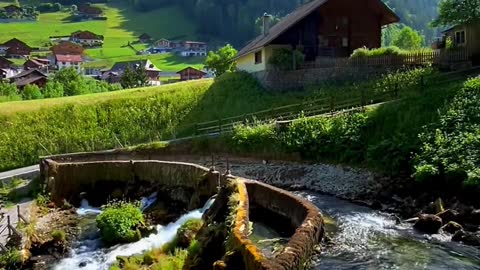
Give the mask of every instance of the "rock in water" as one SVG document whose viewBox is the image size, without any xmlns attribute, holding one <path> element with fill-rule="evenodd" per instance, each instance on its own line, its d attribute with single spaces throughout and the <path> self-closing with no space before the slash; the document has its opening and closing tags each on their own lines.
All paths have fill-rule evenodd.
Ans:
<svg viewBox="0 0 480 270">
<path fill-rule="evenodd" d="M 87 266 L 87 262 L 81 262 L 79 265 L 80 268 L 86 267 Z"/>
<path fill-rule="evenodd" d="M 453 221 L 458 222 L 458 218 L 459 214 L 457 211 L 449 209 L 446 210 L 438 213 L 437 216 L 441 218 L 443 222 L 443 223 L 447 223 L 451 221 Z"/>
<path fill-rule="evenodd" d="M 431 234 L 436 234 L 442 226 L 442 219 L 439 217 L 435 215 L 428 214 L 424 214 L 419 216 L 419 220 L 414 224 L 414 228 L 424 233 Z"/>
<path fill-rule="evenodd" d="M 462 230 L 464 228 L 461 225 L 453 221 L 451 221 L 446 224 L 446 225 L 442 227 L 442 230 L 451 234 L 455 234 L 458 231 Z"/>
<path fill-rule="evenodd" d="M 472 223 L 476 225 L 480 225 L 480 209 L 476 209 L 478 210 L 474 210 L 470 213 L 470 217 L 469 217 Z"/>
<path fill-rule="evenodd" d="M 480 236 L 477 234 L 471 232 L 467 232 L 463 230 L 458 230 L 452 238 L 452 241 L 461 242 L 467 245 L 476 246 L 480 246 Z"/>
</svg>

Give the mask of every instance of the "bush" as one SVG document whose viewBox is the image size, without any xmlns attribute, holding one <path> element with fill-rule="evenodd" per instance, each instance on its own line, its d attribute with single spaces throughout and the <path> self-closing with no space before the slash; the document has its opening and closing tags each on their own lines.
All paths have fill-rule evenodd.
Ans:
<svg viewBox="0 0 480 270">
<path fill-rule="evenodd" d="M 96 219 L 99 230 L 103 240 L 108 244 L 127 243 L 137 241 L 141 238 L 139 227 L 144 225 L 144 219 L 143 214 L 138 204 L 121 202 L 111 204 L 104 208 L 102 213 Z"/>
<path fill-rule="evenodd" d="M 271 124 L 261 124 L 256 126 L 248 125 L 238 125 L 234 127 L 233 137 L 231 135 L 230 141 L 233 148 L 239 151 L 245 151 L 249 152 L 254 151 L 261 152 L 268 151 L 274 148 L 275 131 Z"/>
<path fill-rule="evenodd" d="M 298 50 L 293 50 L 285 48 L 281 48 L 283 49 L 274 49 L 272 55 L 269 59 L 268 65 L 269 64 L 281 70 L 295 70 L 298 65 L 303 63 L 305 59 L 305 57 L 303 53 Z M 294 66 L 294 62 L 293 61 L 295 58 L 295 68 Z"/>
<path fill-rule="evenodd" d="M 425 49 L 405 50 L 401 49 L 395 46 L 390 46 L 388 47 L 384 47 L 373 49 L 368 49 L 365 47 L 354 50 L 351 56 L 349 57 L 353 58 L 370 57 L 391 56 L 398 56 L 402 55 L 419 53 L 423 53 L 431 51 L 431 49 Z"/>
<path fill-rule="evenodd" d="M 478 186 L 478 168 L 480 165 L 480 140 L 480 78 L 468 80 L 456 95 L 445 111 L 441 111 L 439 121 L 434 124 L 425 127 L 423 132 L 420 134 L 421 150 L 415 158 L 415 176 L 418 181 L 423 181 L 428 178 L 439 176 L 449 184 L 455 184 L 460 182 L 466 185 Z"/>
<path fill-rule="evenodd" d="M 66 240 L 66 235 L 64 231 L 58 230 L 56 230 L 51 233 L 51 237 L 52 236 L 54 242 L 58 243 L 65 242 Z"/>
<path fill-rule="evenodd" d="M 52 98 L 63 97 L 64 95 L 64 93 L 63 84 L 57 81 L 48 81 L 43 90 L 43 94 L 45 98 Z"/>
<path fill-rule="evenodd" d="M 23 262 L 22 255 L 20 251 L 16 249 L 9 249 L 9 250 L 4 253 L 4 254 L 0 255 L 0 266 L 4 267 L 4 269 L 9 270 L 15 270 L 19 269 Z"/>
<path fill-rule="evenodd" d="M 43 96 L 38 86 L 33 84 L 29 84 L 25 86 L 22 92 L 22 98 L 26 100 L 39 99 L 43 98 Z"/>
</svg>

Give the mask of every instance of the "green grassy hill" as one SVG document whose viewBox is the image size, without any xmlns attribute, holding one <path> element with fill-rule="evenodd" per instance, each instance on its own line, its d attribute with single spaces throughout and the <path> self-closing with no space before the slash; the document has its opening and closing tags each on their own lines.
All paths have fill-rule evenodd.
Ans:
<svg viewBox="0 0 480 270">
<path fill-rule="evenodd" d="M 134 50 L 126 46 L 130 42 L 135 42 L 142 33 L 147 33 L 156 39 L 164 38 L 175 39 L 197 39 L 195 26 L 176 5 L 142 13 L 135 11 L 121 1 L 117 0 L 106 4 L 98 4 L 104 11 L 107 21 L 97 21 L 69 22 L 69 12 L 41 13 L 38 20 L 34 22 L 4 23 L 0 24 L 0 33 L 5 33 L 0 36 L 0 43 L 15 37 L 24 41 L 31 46 L 40 47 L 50 47 L 49 36 L 68 35 L 77 30 L 88 30 L 105 36 L 105 42 L 103 48 L 87 50 L 86 54 L 96 61 L 85 64 L 88 67 L 109 67 L 115 62 L 145 58 L 149 58 L 161 69 L 167 71 L 176 71 L 188 65 L 203 67 L 203 57 L 185 58 L 170 54 L 164 55 L 137 56 Z M 142 49 L 146 46 L 142 44 L 137 44 L 136 49 Z M 11 2 L 1 1 L 0 6 L 4 6 Z"/>
</svg>

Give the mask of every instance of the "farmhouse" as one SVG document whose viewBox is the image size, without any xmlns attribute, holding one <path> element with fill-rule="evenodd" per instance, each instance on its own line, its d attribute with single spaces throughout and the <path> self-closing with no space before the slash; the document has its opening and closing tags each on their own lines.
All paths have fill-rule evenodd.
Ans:
<svg viewBox="0 0 480 270">
<path fill-rule="evenodd" d="M 40 87 L 44 87 L 47 82 L 47 75 L 40 71 L 36 69 L 32 69 L 21 72 L 17 75 L 11 77 L 11 82 L 15 84 L 19 89 L 23 89 L 26 85 L 30 84 L 34 84 Z"/>
<path fill-rule="evenodd" d="M 26 61 L 23 66 L 25 70 L 33 69 L 37 69 L 42 71 L 46 71 L 49 65 L 50 60 L 46 59 L 31 58 Z"/>
<path fill-rule="evenodd" d="M 3 8 L 3 9 L 8 16 L 12 16 L 12 15 L 21 13 L 23 11 L 21 7 L 11 4 L 12 5 L 8 5 L 4 7 Z"/>
<path fill-rule="evenodd" d="M 264 33 L 240 50 L 236 58 L 238 69 L 250 72 L 256 72 L 263 71 L 269 68 L 268 62 L 275 48 L 284 48 L 297 49 L 303 52 L 306 61 L 314 61 L 319 57 L 348 57 L 356 49 L 364 46 L 368 48 L 377 48 L 381 46 L 381 27 L 399 21 L 398 16 L 380 0 L 359 0 L 355 1 L 345 0 L 314 0 L 298 8 L 273 27 L 268 27 L 268 16 L 264 16 Z"/>
<path fill-rule="evenodd" d="M 149 43 L 152 39 L 152 38 L 149 34 L 145 33 L 141 34 L 139 37 L 139 41 L 142 43 Z"/>
<path fill-rule="evenodd" d="M 81 55 L 70 55 L 56 54 L 55 57 L 55 65 L 57 66 L 58 70 L 61 70 L 67 68 L 73 68 L 79 73 L 81 73 L 83 60 Z"/>
<path fill-rule="evenodd" d="M 103 44 L 104 40 L 104 36 L 100 35 L 98 35 L 90 31 L 78 31 L 71 34 L 70 39 L 73 42 L 80 44 L 84 46 L 100 46 Z"/>
<path fill-rule="evenodd" d="M 181 47 L 180 54 L 185 57 L 190 56 L 206 56 L 207 54 L 207 45 L 205 42 L 191 41 L 184 41 L 182 44 L 182 49 Z"/>
<path fill-rule="evenodd" d="M 50 49 L 54 55 L 60 54 L 61 55 L 83 55 L 84 51 L 83 47 L 77 44 L 67 41 L 66 42 L 62 42 L 50 48 Z"/>
<path fill-rule="evenodd" d="M 181 81 L 195 80 L 204 78 L 207 74 L 207 73 L 192 67 L 188 67 L 176 73 L 180 75 Z"/>
<path fill-rule="evenodd" d="M 480 64 L 480 21 L 475 23 L 454 26 L 448 29 L 443 32 L 444 36 L 443 43 L 440 47 L 445 47 L 446 38 L 450 38 L 453 42 L 454 47 L 459 48 L 465 48 L 469 53 L 472 57 L 474 64 Z"/>
<path fill-rule="evenodd" d="M 99 17 L 103 14 L 103 10 L 101 8 L 93 6 L 89 4 L 83 4 L 78 7 L 78 14 L 81 18 L 86 19 L 94 19 Z"/>
<path fill-rule="evenodd" d="M 156 67 L 151 61 L 147 59 L 148 60 L 140 60 L 132 61 L 118 62 L 113 65 L 111 69 L 103 71 L 102 75 L 102 79 L 110 83 L 119 83 L 123 74 L 127 68 L 134 69 L 138 68 L 142 68 L 146 71 L 149 81 L 151 85 L 160 85 L 159 76 L 161 70 Z"/>
<path fill-rule="evenodd" d="M 33 49 L 25 43 L 17 38 L 14 38 L 0 45 L 0 53 L 4 53 L 7 57 L 12 58 L 22 58 L 30 55 L 30 54 Z"/>
</svg>

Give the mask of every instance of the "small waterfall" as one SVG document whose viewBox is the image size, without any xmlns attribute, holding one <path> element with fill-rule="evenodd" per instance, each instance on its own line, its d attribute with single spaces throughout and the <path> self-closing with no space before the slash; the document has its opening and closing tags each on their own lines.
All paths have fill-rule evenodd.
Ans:
<svg viewBox="0 0 480 270">
<path fill-rule="evenodd" d="M 197 219 L 201 218 L 204 212 L 208 210 L 215 200 L 214 197 L 207 201 L 204 207 L 190 212 L 180 217 L 177 221 L 164 226 L 157 225 L 157 233 L 153 234 L 134 243 L 119 245 L 109 248 L 104 248 L 99 235 L 94 239 L 83 241 L 73 250 L 71 257 L 62 260 L 52 269 L 59 270 L 83 269 L 88 270 L 108 270 L 110 265 L 116 261 L 117 256 L 129 256 L 142 253 L 149 250 L 160 247 L 173 240 L 179 228 L 186 222 L 191 219 Z M 89 213 L 98 213 L 99 209 L 95 209 L 87 206 L 86 208 L 79 212 L 84 213 L 88 208 Z M 146 199 L 142 206 L 146 209 L 153 203 L 151 200 Z M 153 195 L 148 198 L 154 198 Z M 88 201 L 85 205 L 88 206 Z"/>
<path fill-rule="evenodd" d="M 101 212 L 100 208 L 95 208 L 89 205 L 89 203 L 86 199 L 82 199 L 81 203 L 80 208 L 77 209 L 77 214 L 81 216 L 90 215 L 97 215 L 101 213 Z"/>
</svg>

